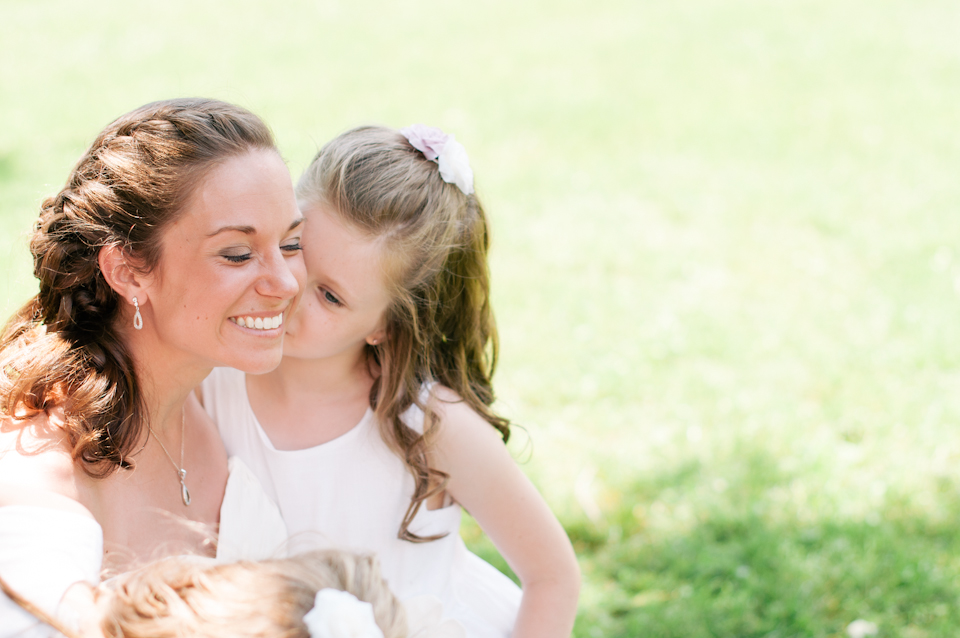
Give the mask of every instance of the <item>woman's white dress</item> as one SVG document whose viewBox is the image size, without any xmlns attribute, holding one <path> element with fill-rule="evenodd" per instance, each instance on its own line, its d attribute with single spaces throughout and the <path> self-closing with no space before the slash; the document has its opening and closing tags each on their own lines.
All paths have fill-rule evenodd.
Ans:
<svg viewBox="0 0 960 638">
<path fill-rule="evenodd" d="M 103 553 L 103 535 L 101 527 L 94 519 L 81 514 L 43 507 L 15 505 L 0 507 L 0 576 L 18 593 L 49 613 L 57 614 L 59 604 L 65 592 L 72 584 L 83 581 L 95 584 L 99 582 Z M 276 505 L 264 492 L 256 478 L 239 458 L 230 458 L 229 475 L 220 514 L 217 563 L 244 559 L 255 560 L 283 555 L 287 532 Z M 44 638 L 55 633 L 0 593 L 0 638 Z"/>
<path fill-rule="evenodd" d="M 276 450 L 258 422 L 248 401 L 244 373 L 232 369 L 218 368 L 201 384 L 205 408 L 217 424 L 229 455 L 241 458 L 252 470 L 270 498 L 277 504 L 290 536 L 290 552 L 319 548 L 335 548 L 376 554 L 380 559 L 387 582 L 401 600 L 421 595 L 437 596 L 443 603 L 444 614 L 461 622 L 470 638 L 502 638 L 509 635 L 516 620 L 521 596 L 520 589 L 507 577 L 468 550 L 459 536 L 461 509 L 458 504 L 432 511 L 422 508 L 408 529 L 421 536 L 447 534 L 439 540 L 415 544 L 396 537 L 414 489 L 414 481 L 400 459 L 382 441 L 374 415 L 370 410 L 356 426 L 339 438 L 318 446 L 300 450 Z M 405 423 L 422 432 L 424 414 L 414 407 L 405 416 Z"/>
</svg>

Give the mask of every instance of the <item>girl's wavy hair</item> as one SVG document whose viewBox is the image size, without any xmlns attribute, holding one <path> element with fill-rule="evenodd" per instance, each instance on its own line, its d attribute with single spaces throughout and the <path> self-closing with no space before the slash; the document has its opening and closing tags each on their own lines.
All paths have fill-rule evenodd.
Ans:
<svg viewBox="0 0 960 638">
<path fill-rule="evenodd" d="M 465 195 L 456 185 L 442 181 L 437 167 L 395 130 L 383 127 L 360 127 L 344 133 L 324 146 L 300 179 L 296 191 L 301 205 L 320 204 L 337 213 L 349 225 L 382 242 L 386 282 L 392 301 L 385 314 L 386 339 L 374 346 L 367 346 L 368 363 L 376 379 L 369 396 L 384 439 L 402 459 L 415 479 L 415 490 L 397 537 L 414 542 L 432 541 L 442 536 L 421 537 L 409 531 L 409 526 L 425 500 L 444 489 L 449 475 L 429 466 L 427 450 L 439 417 L 421 393 L 423 386 L 436 382 L 448 387 L 502 434 L 505 443 L 509 436 L 509 421 L 491 411 L 494 396 L 491 381 L 497 358 L 497 334 L 489 299 L 488 228 L 483 208 L 475 194 Z M 425 413 L 423 434 L 407 426 L 401 416 L 413 405 Z"/>
<path fill-rule="evenodd" d="M 144 434 L 145 411 L 133 361 L 117 327 L 122 301 L 105 280 L 97 262 L 100 249 L 116 245 L 144 272 L 156 267 L 161 257 L 161 234 L 175 220 L 194 188 L 217 163 L 255 149 L 275 149 L 272 133 L 260 119 L 243 108 L 209 99 L 178 99 L 151 103 L 118 118 L 99 134 L 73 169 L 63 190 L 44 201 L 29 244 L 40 292 L 9 319 L 0 338 L 0 411 L 21 420 L 60 405 L 65 410 L 65 429 L 74 459 L 88 475 L 102 478 L 118 467 L 131 467 L 129 458 Z"/>
<path fill-rule="evenodd" d="M 372 606 L 375 619 L 385 638 L 401 638 L 407 634 L 406 612 L 382 578 L 378 562 L 374 557 L 331 550 L 304 553 L 290 558 L 255 562 L 247 561 L 210 566 L 191 557 L 179 557 L 161 560 L 120 576 L 100 588 L 98 596 L 108 596 L 100 626 L 106 638 L 258 638 L 265 636 L 276 638 L 311 638 L 302 617 L 314 607 L 316 593 L 325 587 L 346 591 Z M 28 611 L 69 638 L 75 633 L 42 610 L 26 601 L 0 579 L 0 589 Z"/>
</svg>

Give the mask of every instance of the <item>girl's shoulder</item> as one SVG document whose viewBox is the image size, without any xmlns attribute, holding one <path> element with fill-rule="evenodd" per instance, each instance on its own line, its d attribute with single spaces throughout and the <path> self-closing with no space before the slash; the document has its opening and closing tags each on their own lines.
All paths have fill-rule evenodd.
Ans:
<svg viewBox="0 0 960 638">
<path fill-rule="evenodd" d="M 437 381 L 427 381 L 421 387 L 419 400 L 430 409 L 446 413 L 453 406 L 460 406 L 472 412 L 474 412 L 457 392 L 449 387 Z M 457 412 L 456 407 L 453 412 Z"/>
<path fill-rule="evenodd" d="M 473 412 L 456 392 L 448 387 L 434 381 L 427 381 L 421 387 L 417 398 L 418 404 L 412 404 L 402 416 L 404 423 L 422 434 L 424 423 L 424 411 L 420 406 L 434 413 L 438 418 L 438 424 L 441 425 L 448 416 L 458 418 L 461 409 L 452 406 L 461 405 L 471 412 Z"/>
<path fill-rule="evenodd" d="M 454 390 L 437 382 L 424 385 L 421 400 L 437 417 L 438 437 L 454 436 L 467 430 L 479 430 L 484 436 L 497 431 Z"/>
</svg>

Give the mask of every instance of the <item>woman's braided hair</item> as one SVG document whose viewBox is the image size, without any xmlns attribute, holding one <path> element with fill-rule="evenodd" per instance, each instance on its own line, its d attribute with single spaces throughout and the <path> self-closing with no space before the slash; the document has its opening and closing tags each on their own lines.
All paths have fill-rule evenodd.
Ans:
<svg viewBox="0 0 960 638">
<path fill-rule="evenodd" d="M 122 301 L 101 274 L 98 258 L 102 247 L 117 246 L 138 269 L 148 272 L 160 262 L 162 231 L 175 220 L 197 183 L 218 163 L 252 150 L 276 148 L 271 133 L 260 119 L 243 108 L 209 99 L 177 99 L 152 103 L 126 114 L 106 127 L 80 159 L 60 193 L 45 200 L 29 244 L 40 291 L 9 320 L 0 339 L 0 410 L 16 418 L 27 418 L 57 405 L 63 406 L 73 457 L 90 476 L 103 477 L 118 467 L 129 467 L 129 457 L 143 436 L 145 415 L 134 363 L 117 327 Z"/>
</svg>

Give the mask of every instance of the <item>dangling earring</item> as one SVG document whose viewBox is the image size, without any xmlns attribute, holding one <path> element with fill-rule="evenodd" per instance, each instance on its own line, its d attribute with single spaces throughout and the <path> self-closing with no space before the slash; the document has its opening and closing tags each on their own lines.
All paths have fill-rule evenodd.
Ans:
<svg viewBox="0 0 960 638">
<path fill-rule="evenodd" d="M 133 297 L 132 302 L 135 307 L 135 314 L 133 320 L 133 325 L 136 330 L 141 330 L 143 326 L 142 316 L 140 312 L 138 301 L 137 297 Z"/>
</svg>

